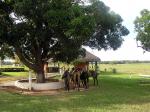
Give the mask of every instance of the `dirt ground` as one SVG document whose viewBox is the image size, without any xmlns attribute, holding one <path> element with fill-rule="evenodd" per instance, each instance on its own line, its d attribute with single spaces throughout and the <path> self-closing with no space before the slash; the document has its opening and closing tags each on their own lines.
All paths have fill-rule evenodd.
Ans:
<svg viewBox="0 0 150 112">
<path fill-rule="evenodd" d="M 25 90 L 21 89 L 14 86 L 13 86 L 12 82 L 16 81 L 17 79 L 18 81 L 18 77 L 12 77 L 4 76 L 0 76 L 0 91 L 5 91 L 18 94 L 29 95 L 56 95 L 68 92 L 68 90 L 67 92 L 65 89 L 64 91 L 64 88 L 56 90 L 49 90 L 43 91 L 39 91 L 31 90 L 33 91 Z M 73 87 L 71 87 L 71 90 L 69 92 L 71 92 L 78 91 L 77 89 L 73 89 Z M 80 88 L 80 91 L 85 91 L 88 89 Z"/>
<path fill-rule="evenodd" d="M 18 94 L 27 95 L 39 96 L 48 95 L 58 95 L 64 93 L 69 93 L 74 92 L 79 90 L 76 89 L 72 89 L 69 91 L 64 90 L 64 87 L 63 89 L 53 90 L 38 91 L 32 90 L 33 91 L 25 90 L 21 89 L 14 86 L 0 86 L 0 91 L 4 91 Z M 81 87 L 79 91 L 87 91 L 87 89 L 82 88 Z"/>
</svg>

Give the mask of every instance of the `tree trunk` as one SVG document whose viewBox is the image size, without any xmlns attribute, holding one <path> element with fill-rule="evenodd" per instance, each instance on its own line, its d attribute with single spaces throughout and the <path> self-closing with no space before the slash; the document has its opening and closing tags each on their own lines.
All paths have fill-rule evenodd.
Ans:
<svg viewBox="0 0 150 112">
<path fill-rule="evenodd" d="M 36 79 L 37 83 L 44 83 L 45 82 L 45 78 L 44 71 L 43 70 L 39 71 L 38 69 L 38 72 L 36 74 Z"/>
<path fill-rule="evenodd" d="M 2 67 L 2 60 L 0 56 L 0 67 Z"/>
<path fill-rule="evenodd" d="M 44 67 L 43 63 L 42 65 L 41 63 L 36 69 L 35 73 L 36 71 L 36 79 L 37 83 L 44 83 L 45 81 Z"/>
<path fill-rule="evenodd" d="M 44 62 L 42 60 L 42 56 L 39 54 L 43 54 L 40 52 L 42 52 L 41 48 L 36 46 L 35 44 L 36 47 L 32 49 L 36 49 L 36 54 L 33 53 L 35 60 L 36 61 L 32 61 L 31 59 L 26 58 L 24 54 L 21 52 L 23 52 L 21 48 L 16 45 L 17 46 L 13 45 L 15 46 L 16 53 L 20 60 L 28 67 L 33 70 L 34 70 L 34 71 L 36 74 L 36 82 L 39 83 L 44 83 L 45 82 L 44 67 Z"/>
</svg>

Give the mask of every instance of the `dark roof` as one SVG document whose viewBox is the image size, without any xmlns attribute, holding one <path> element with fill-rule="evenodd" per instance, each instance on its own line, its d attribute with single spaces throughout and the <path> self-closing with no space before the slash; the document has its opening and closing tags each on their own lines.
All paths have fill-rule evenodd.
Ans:
<svg viewBox="0 0 150 112">
<path fill-rule="evenodd" d="M 77 59 L 78 61 L 85 62 L 100 62 L 101 61 L 100 58 L 87 51 L 86 50 L 85 57 L 81 57 Z M 47 61 L 49 62 L 53 62 L 53 59 L 52 58 Z"/>
<path fill-rule="evenodd" d="M 79 58 L 78 61 L 90 62 L 94 62 L 97 61 L 97 62 L 101 61 L 100 58 L 87 51 L 86 50 L 86 54 L 85 57 Z"/>
</svg>

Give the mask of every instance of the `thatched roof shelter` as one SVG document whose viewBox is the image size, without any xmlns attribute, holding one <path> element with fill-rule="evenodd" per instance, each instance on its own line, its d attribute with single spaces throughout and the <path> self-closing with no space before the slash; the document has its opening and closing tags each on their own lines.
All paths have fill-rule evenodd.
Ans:
<svg viewBox="0 0 150 112">
<path fill-rule="evenodd" d="M 85 57 L 82 57 L 78 59 L 78 61 L 85 62 L 100 62 L 101 61 L 100 58 L 87 51 L 86 52 Z"/>
<path fill-rule="evenodd" d="M 87 51 L 86 52 L 84 57 L 79 57 L 77 60 L 78 64 L 77 62 L 76 67 L 80 68 L 84 69 L 83 68 L 87 70 L 89 70 L 89 62 L 95 62 L 91 64 L 93 65 L 91 66 L 93 66 L 94 63 L 95 67 L 94 67 L 96 72 L 98 73 L 99 69 L 98 71 L 99 67 L 98 69 L 98 63 L 101 61 L 100 58 L 91 53 Z"/>
<path fill-rule="evenodd" d="M 100 62 L 101 61 L 100 58 L 87 51 L 86 50 L 84 58 L 82 55 L 82 57 L 80 56 L 77 60 L 77 61 L 84 62 Z M 53 59 L 52 58 L 48 60 L 48 63 L 53 62 Z"/>
<path fill-rule="evenodd" d="M 89 69 L 88 65 L 89 67 L 89 62 L 95 62 L 93 63 L 92 64 L 96 63 L 95 64 L 95 69 L 97 72 L 97 64 L 101 61 L 100 58 L 91 53 L 87 51 L 86 50 L 84 58 L 83 56 L 81 56 L 75 61 L 74 65 L 79 68 L 86 68 L 87 71 Z M 48 62 L 48 63 L 53 62 L 53 59 L 49 59 Z M 59 65 L 58 64 L 58 66 L 59 66 Z"/>
</svg>

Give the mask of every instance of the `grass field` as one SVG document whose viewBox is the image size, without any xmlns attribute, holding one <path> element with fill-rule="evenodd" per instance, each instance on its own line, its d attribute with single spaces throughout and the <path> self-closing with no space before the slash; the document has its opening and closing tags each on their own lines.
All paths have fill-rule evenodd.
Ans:
<svg viewBox="0 0 150 112">
<path fill-rule="evenodd" d="M 148 75 L 149 74 L 150 76 L 150 63 L 141 63 L 137 64 L 100 64 L 100 68 L 103 72 L 106 67 L 107 71 L 113 71 L 111 70 L 115 68 L 118 72 L 125 73 L 140 74 L 144 74 Z"/>
<path fill-rule="evenodd" d="M 4 65 L 0 67 L 1 68 L 23 68 L 26 70 L 23 72 L 4 72 L 0 73 L 0 83 L 6 81 L 20 79 L 24 78 L 28 78 L 29 76 L 29 71 L 28 73 L 29 69 L 25 66 L 16 66 L 8 65 Z"/>
<path fill-rule="evenodd" d="M 35 96 L 21 95 L 16 93 L 12 93 L 0 90 L 0 112 L 150 112 L 150 79 L 139 77 L 136 67 L 133 67 L 131 70 L 132 65 L 129 65 L 129 68 L 124 69 L 125 73 L 124 74 L 122 70 L 123 66 L 118 66 L 117 64 L 117 71 L 121 71 L 123 73 L 118 73 L 114 74 L 110 72 L 102 72 L 99 76 L 99 85 L 98 87 L 90 86 L 90 89 L 86 91 L 82 91 L 78 92 L 79 91 L 69 92 L 62 92 L 58 95 L 49 96 L 47 95 L 39 96 Z M 131 78 L 128 72 L 132 72 L 133 74 L 132 70 L 134 70 L 135 76 L 134 74 Z M 150 73 L 145 71 L 141 70 L 140 73 Z M 105 66 L 101 65 L 101 70 L 108 66 Z M 141 66 L 150 66 L 145 64 Z M 91 85 L 93 80 L 90 80 Z M 123 68 L 127 67 L 127 65 L 123 65 L 126 66 Z M 114 64 L 113 67 L 115 67 Z M 109 69 L 109 64 L 108 67 Z M 145 82 L 147 83 L 142 83 Z"/>
</svg>

